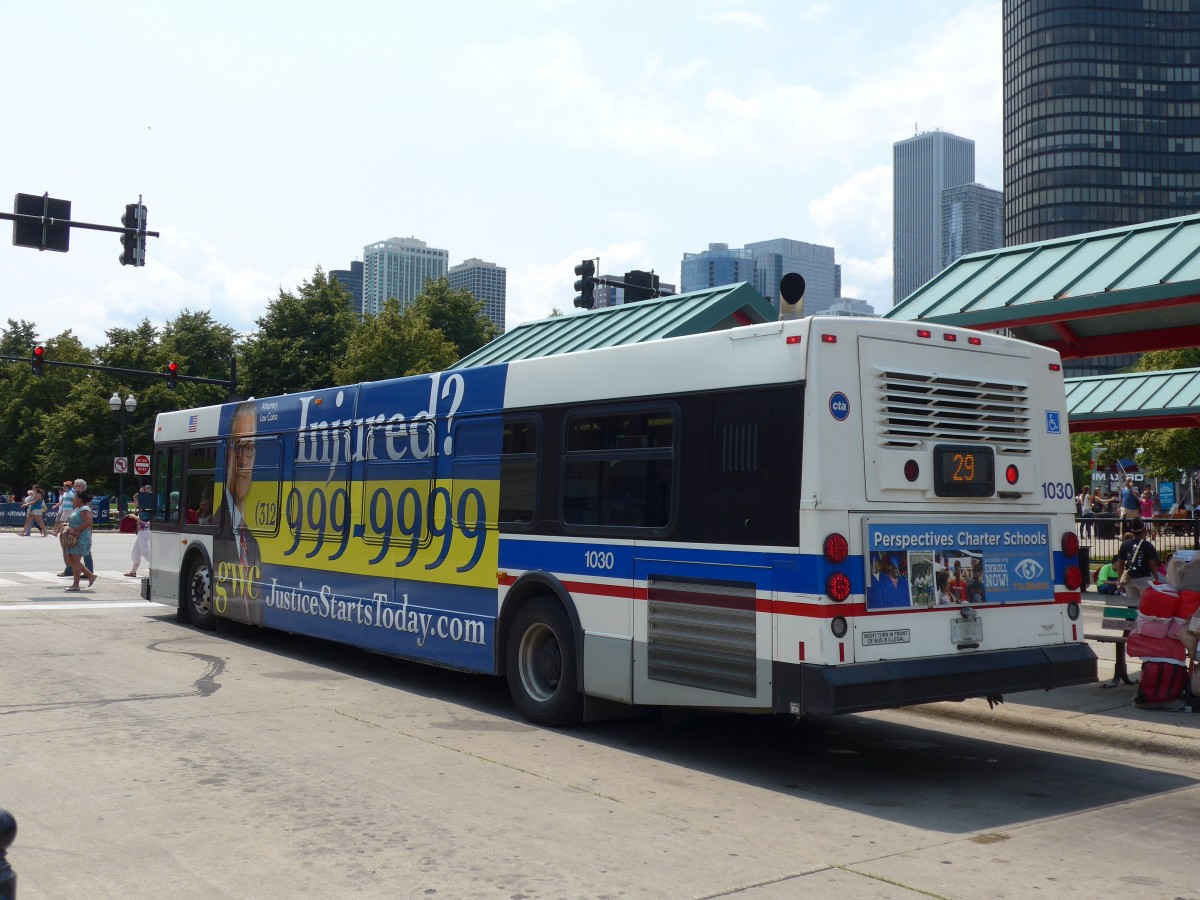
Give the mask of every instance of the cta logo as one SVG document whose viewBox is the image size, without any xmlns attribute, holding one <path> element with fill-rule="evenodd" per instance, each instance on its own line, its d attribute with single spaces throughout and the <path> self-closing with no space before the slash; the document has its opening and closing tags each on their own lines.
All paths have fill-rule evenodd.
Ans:
<svg viewBox="0 0 1200 900">
<path fill-rule="evenodd" d="M 1026 558 L 1016 565 L 1014 570 L 1018 576 L 1027 581 L 1031 581 L 1039 577 L 1044 572 L 1044 567 L 1034 559 Z"/>
<path fill-rule="evenodd" d="M 849 401 L 845 394 L 841 392 L 834 392 L 829 399 L 829 409 L 832 416 L 838 421 L 844 421 L 849 417 L 850 407 Z"/>
</svg>

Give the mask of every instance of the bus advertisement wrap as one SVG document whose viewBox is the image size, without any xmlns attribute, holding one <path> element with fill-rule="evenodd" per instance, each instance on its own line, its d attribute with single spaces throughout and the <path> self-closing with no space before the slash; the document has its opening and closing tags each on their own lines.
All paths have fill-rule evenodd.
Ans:
<svg viewBox="0 0 1200 900">
<path fill-rule="evenodd" d="M 214 601 L 218 614 L 241 621 L 324 636 L 377 650 L 473 670 L 491 670 L 498 533 L 486 523 L 495 519 L 498 491 L 501 422 L 493 412 L 500 401 L 504 380 L 492 369 L 490 379 L 442 373 L 378 389 L 373 385 L 248 401 L 223 409 L 219 432 L 225 443 L 218 459 L 209 521 L 202 510 L 198 524 L 213 525 Z"/>
<path fill-rule="evenodd" d="M 1048 527 L 1044 524 L 975 525 L 959 524 L 898 525 L 870 524 L 866 527 L 869 568 L 867 609 L 923 608 L 964 603 L 996 604 L 1053 600 L 1053 575 Z"/>
</svg>

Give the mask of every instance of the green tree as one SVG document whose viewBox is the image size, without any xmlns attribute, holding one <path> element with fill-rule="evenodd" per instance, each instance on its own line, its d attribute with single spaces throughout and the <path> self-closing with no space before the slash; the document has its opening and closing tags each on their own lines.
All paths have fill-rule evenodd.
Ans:
<svg viewBox="0 0 1200 900">
<path fill-rule="evenodd" d="M 245 392 L 260 397 L 330 387 L 337 383 L 334 371 L 344 356 L 348 342 L 358 323 L 350 305 L 351 297 L 336 280 L 330 281 L 319 266 L 310 280 L 305 281 L 295 293 L 280 290 L 279 296 L 269 304 L 266 313 L 256 321 L 258 331 L 246 339 L 240 348 L 239 373 Z"/>
<path fill-rule="evenodd" d="M 23 320 L 17 321 L 10 318 L 7 321 L 7 327 L 0 331 L 0 355 L 15 356 L 28 356 L 32 347 L 37 343 L 36 336 L 36 326 L 32 323 Z"/>
<path fill-rule="evenodd" d="M 162 366 L 171 361 L 179 363 L 181 375 L 228 380 L 231 362 L 234 357 L 238 335 L 232 327 L 215 322 L 209 312 L 183 310 L 175 319 L 164 326 L 162 333 Z M 180 381 L 176 395 L 179 405 L 171 408 L 187 408 L 224 402 L 229 391 L 225 386 L 198 384 Z"/>
<path fill-rule="evenodd" d="M 1103 444 L 1106 448 L 1100 462 L 1105 465 L 1123 459 L 1136 459 L 1141 470 L 1154 477 L 1175 478 L 1180 470 L 1191 471 L 1200 461 L 1200 430 L 1187 428 L 1130 430 L 1092 434 L 1095 443 Z M 1135 371 L 1160 371 L 1200 367 L 1200 349 L 1190 348 L 1178 350 L 1156 351 L 1145 353 L 1135 367 Z"/>
<path fill-rule="evenodd" d="M 501 330 L 484 314 L 484 305 L 466 289 L 452 290 L 446 277 L 437 280 L 427 279 L 421 293 L 415 299 L 412 304 L 426 319 L 431 327 L 441 332 L 454 347 L 459 359 L 475 351 L 499 335 Z"/>
<path fill-rule="evenodd" d="M 379 315 L 368 315 L 349 340 L 345 357 L 335 370 L 337 383 L 346 384 L 438 371 L 453 364 L 459 358 L 456 350 L 439 331 L 432 328 L 426 318 L 414 305 L 401 310 L 397 299 L 388 299 Z"/>
</svg>

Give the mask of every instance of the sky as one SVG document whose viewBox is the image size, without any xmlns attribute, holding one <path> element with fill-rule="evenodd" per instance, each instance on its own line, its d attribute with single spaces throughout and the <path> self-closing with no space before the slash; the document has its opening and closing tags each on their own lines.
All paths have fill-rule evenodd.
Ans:
<svg viewBox="0 0 1200 900">
<path fill-rule="evenodd" d="M 602 274 L 644 268 L 677 285 L 683 253 L 783 237 L 833 246 L 842 269 L 842 294 L 870 302 L 880 314 L 891 308 L 892 143 L 937 128 L 976 141 L 976 181 L 1001 189 L 1002 98 L 1000 0 L 853 0 L 653 0 L 461 0 L 322 3 L 260 0 L 97 4 L 88 0 L 8 4 L 0 76 L 6 113 L 0 126 L 0 198 L 28 192 L 72 201 L 73 220 L 118 226 L 126 204 L 144 198 L 150 230 L 145 267 L 121 267 L 119 235 L 75 229 L 67 254 L 0 247 L 0 318 L 32 321 L 43 340 L 70 328 L 88 347 L 103 344 L 107 329 L 172 321 L 182 310 L 209 310 L 216 321 L 250 334 L 271 300 L 323 269 L 346 269 L 367 244 L 391 237 L 415 237 L 448 251 L 451 266 L 474 256 L 507 268 L 507 326 L 542 318 L 556 308 L 572 314 L 574 264 L 598 255 Z"/>
</svg>

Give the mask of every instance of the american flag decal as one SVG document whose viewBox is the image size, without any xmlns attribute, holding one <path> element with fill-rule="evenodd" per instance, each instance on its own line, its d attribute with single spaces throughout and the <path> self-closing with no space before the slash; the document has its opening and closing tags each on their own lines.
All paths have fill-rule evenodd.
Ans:
<svg viewBox="0 0 1200 900">
<path fill-rule="evenodd" d="M 194 414 L 189 417 L 188 428 L 188 433 L 193 433 L 197 431 L 198 427 L 198 415 Z"/>
</svg>

